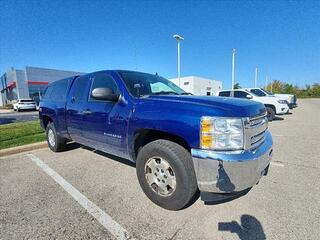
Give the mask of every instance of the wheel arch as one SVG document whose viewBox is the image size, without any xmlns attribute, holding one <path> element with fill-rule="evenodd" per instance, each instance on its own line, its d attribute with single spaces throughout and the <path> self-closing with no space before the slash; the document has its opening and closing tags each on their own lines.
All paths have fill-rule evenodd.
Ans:
<svg viewBox="0 0 320 240">
<path fill-rule="evenodd" d="M 272 104 L 265 104 L 264 103 L 265 107 L 269 107 L 273 109 L 276 114 L 276 107 Z"/>
<path fill-rule="evenodd" d="M 45 130 L 47 126 L 50 122 L 53 122 L 53 120 L 50 116 L 46 115 L 43 115 L 42 118 L 42 124 Z"/>
<path fill-rule="evenodd" d="M 191 148 L 187 141 L 183 138 L 180 136 L 164 131 L 152 129 L 138 129 L 140 130 L 136 130 L 134 134 L 133 141 L 131 149 L 133 157 L 133 160 L 136 161 L 136 157 L 140 149 L 147 144 L 153 141 L 160 139 L 168 140 L 176 143 L 180 145 L 185 148 L 188 152 L 191 152 Z"/>
</svg>

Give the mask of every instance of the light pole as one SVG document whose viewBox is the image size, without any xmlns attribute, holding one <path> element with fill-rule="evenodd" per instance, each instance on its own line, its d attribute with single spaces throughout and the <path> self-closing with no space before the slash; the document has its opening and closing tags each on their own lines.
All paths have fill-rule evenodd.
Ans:
<svg viewBox="0 0 320 240">
<path fill-rule="evenodd" d="M 258 73 L 258 69 L 256 66 L 255 71 L 255 78 L 254 87 L 257 88 L 257 83 Z"/>
<path fill-rule="evenodd" d="M 235 81 L 234 83 L 235 77 L 235 50 L 236 52 L 235 48 L 232 48 L 232 86 L 231 88 L 233 91 L 234 87 Z"/>
<path fill-rule="evenodd" d="M 268 76 L 266 76 L 265 83 L 265 90 L 267 90 L 268 82 Z"/>
<path fill-rule="evenodd" d="M 177 41 L 177 51 L 178 57 L 177 55 L 178 59 L 178 67 L 177 65 L 178 76 L 179 88 L 180 86 L 180 41 L 184 40 L 184 38 L 177 34 L 173 35 L 173 36 Z"/>
</svg>

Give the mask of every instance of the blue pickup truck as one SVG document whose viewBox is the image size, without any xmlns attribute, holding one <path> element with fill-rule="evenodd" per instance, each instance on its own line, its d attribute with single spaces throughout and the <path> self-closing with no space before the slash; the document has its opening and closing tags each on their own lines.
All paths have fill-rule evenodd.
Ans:
<svg viewBox="0 0 320 240">
<path fill-rule="evenodd" d="M 218 201 L 241 196 L 258 183 L 261 177 L 267 174 L 272 155 L 272 137 L 269 131 L 264 104 L 247 100 L 205 96 L 193 96 L 185 92 L 168 80 L 155 74 L 118 70 L 107 70 L 60 80 L 49 84 L 40 103 L 39 112 L 41 126 L 45 129 L 49 148 L 56 152 L 64 149 L 68 141 L 74 141 L 86 146 L 135 162 L 138 180 L 144 192 L 151 201 L 164 208 L 172 210 L 178 210 L 190 205 L 200 193 L 203 201 Z"/>
</svg>

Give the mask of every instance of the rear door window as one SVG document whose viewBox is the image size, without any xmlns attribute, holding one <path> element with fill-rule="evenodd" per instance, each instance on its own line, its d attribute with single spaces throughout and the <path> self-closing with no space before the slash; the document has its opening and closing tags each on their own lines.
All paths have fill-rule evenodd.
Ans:
<svg viewBox="0 0 320 240">
<path fill-rule="evenodd" d="M 234 97 L 239 98 L 247 98 L 245 97 L 249 94 L 247 92 L 241 91 L 234 91 Z"/>
<path fill-rule="evenodd" d="M 81 76 L 76 79 L 73 85 L 73 94 L 74 102 L 81 102 L 86 101 L 87 97 L 87 91 L 86 93 L 87 86 L 90 80 L 89 77 L 89 75 L 84 75 L 86 76 Z"/>
<path fill-rule="evenodd" d="M 262 90 L 258 89 L 252 89 L 249 91 L 255 95 L 262 97 L 262 96 L 266 96 L 266 95 Z"/>
<path fill-rule="evenodd" d="M 219 92 L 219 96 L 229 97 L 230 95 L 230 91 L 222 91 L 224 92 Z"/>
</svg>

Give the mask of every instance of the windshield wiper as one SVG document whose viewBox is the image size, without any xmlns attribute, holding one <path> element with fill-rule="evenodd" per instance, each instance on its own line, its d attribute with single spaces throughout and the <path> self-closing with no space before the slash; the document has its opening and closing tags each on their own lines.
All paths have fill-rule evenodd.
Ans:
<svg viewBox="0 0 320 240">
<path fill-rule="evenodd" d="M 171 94 L 176 95 L 180 95 L 176 92 L 172 91 L 162 91 L 154 93 L 154 95 L 164 95 L 168 94 L 169 96 Z"/>
</svg>

